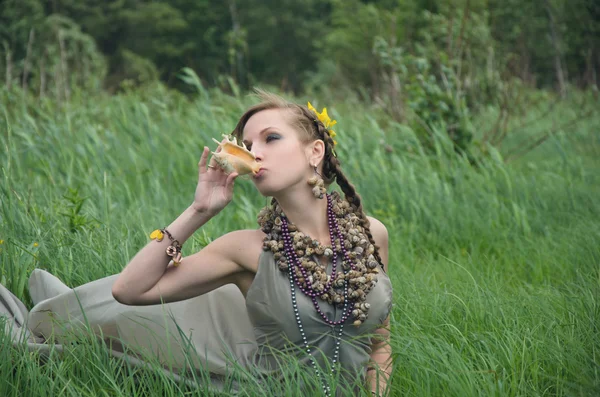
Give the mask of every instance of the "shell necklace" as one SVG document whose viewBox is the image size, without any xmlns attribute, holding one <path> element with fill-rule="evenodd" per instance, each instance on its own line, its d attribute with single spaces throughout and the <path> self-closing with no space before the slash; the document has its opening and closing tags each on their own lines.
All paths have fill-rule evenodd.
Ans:
<svg viewBox="0 0 600 397">
<path fill-rule="evenodd" d="M 368 293 L 377 283 L 378 263 L 373 255 L 374 247 L 368 240 L 358 216 L 356 207 L 340 197 L 338 191 L 327 195 L 327 214 L 331 245 L 323 245 L 300 232 L 295 225 L 291 224 L 277 203 L 262 209 L 258 216 L 258 222 L 265 235 L 262 249 L 274 252 L 274 259 L 281 271 L 288 272 L 301 292 L 310 298 L 317 311 L 326 323 L 334 326 L 344 323 L 352 314 L 355 326 L 361 325 L 367 318 L 370 305 L 365 302 Z M 345 307 L 342 319 L 337 321 L 328 319 L 321 309 L 317 298 L 328 303 Z M 327 267 L 314 258 L 315 254 L 332 260 L 332 273 L 327 275 Z M 337 263 L 338 255 L 342 255 L 342 268 L 339 272 Z"/>
</svg>

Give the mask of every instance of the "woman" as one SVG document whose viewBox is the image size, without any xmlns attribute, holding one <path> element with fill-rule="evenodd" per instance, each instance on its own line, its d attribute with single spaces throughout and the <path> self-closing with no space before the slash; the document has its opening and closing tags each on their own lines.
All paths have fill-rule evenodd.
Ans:
<svg viewBox="0 0 600 397">
<path fill-rule="evenodd" d="M 391 285 L 387 275 L 388 249 L 387 231 L 381 222 L 365 216 L 359 196 L 342 172 L 335 151 L 334 133 L 330 128 L 335 122 L 330 120 L 325 110 L 320 114 L 314 109 L 290 103 L 276 96 L 261 92 L 262 102 L 248 110 L 241 118 L 232 134 L 252 152 L 260 167 L 251 179 L 260 193 L 273 198 L 271 205 L 263 209 L 258 217 L 260 229 L 232 231 L 213 241 L 200 251 L 184 258 L 180 257 L 181 244 L 232 201 L 236 172 L 226 173 L 213 156 L 209 162 L 209 149 L 205 147 L 199 162 L 199 179 L 193 203 L 167 227 L 153 233 L 154 240 L 141 249 L 119 275 L 82 287 L 94 301 L 89 304 L 79 296 L 71 307 L 102 307 L 101 313 L 111 312 L 111 319 L 133 304 L 137 313 L 155 314 L 160 306 L 138 307 L 166 303 L 180 312 L 193 310 L 196 333 L 205 339 L 192 341 L 200 354 L 217 339 L 222 339 L 239 362 L 276 375 L 281 351 L 293 354 L 316 374 L 326 395 L 344 393 L 340 387 L 333 389 L 323 371 L 341 374 L 348 381 L 362 379 L 374 394 L 384 395 L 391 366 L 388 324 L 391 305 Z M 346 199 L 336 193 L 326 195 L 325 186 L 337 181 Z M 108 286 L 112 285 L 112 295 L 121 305 L 105 297 L 106 304 L 96 302 Z M 133 326 L 127 341 L 139 338 L 140 327 Z M 181 309 L 182 301 L 193 302 L 193 308 Z M 248 346 L 236 344 L 244 339 L 254 339 Z M 110 334 L 113 327 L 103 326 L 103 335 Z M 42 307 L 31 312 L 46 313 L 49 309 Z M 208 318 L 195 318 L 206 311 Z M 56 311 L 59 305 L 55 304 L 49 310 Z M 118 334 L 123 339 L 123 326 Z"/>
</svg>

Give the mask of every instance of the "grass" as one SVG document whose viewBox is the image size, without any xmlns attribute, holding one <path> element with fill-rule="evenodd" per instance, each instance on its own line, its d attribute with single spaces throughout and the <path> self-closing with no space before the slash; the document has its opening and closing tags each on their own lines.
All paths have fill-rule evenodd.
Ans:
<svg viewBox="0 0 600 397">
<path fill-rule="evenodd" d="M 558 131 L 546 143 L 516 162 L 505 165 L 500 152 L 495 151 L 476 168 L 452 154 L 449 144 L 440 133 L 435 153 L 425 153 L 409 128 L 366 112 L 355 112 L 355 104 L 341 103 L 329 110 L 339 122 L 339 159 L 365 201 L 366 211 L 386 224 L 390 235 L 390 274 L 394 287 L 392 338 L 394 363 L 391 394 L 415 396 L 592 396 L 600 394 L 600 199 L 600 117 L 599 113 L 565 131 Z M 23 97 L 18 91 L 0 93 L 0 260 L 1 282 L 30 307 L 26 282 L 33 268 L 45 268 L 73 287 L 120 271 L 147 239 L 147 233 L 160 225 L 168 224 L 189 204 L 195 190 L 197 162 L 203 145 L 212 146 L 210 138 L 231 130 L 240 114 L 253 101 L 204 90 L 193 100 L 158 87 L 111 97 L 79 98 L 67 105 Z M 0 395 L 203 395 L 206 389 L 180 383 L 159 370 L 150 357 L 155 369 L 127 366 L 123 360 L 110 357 L 103 343 L 84 331 L 73 336 L 73 345 L 46 358 L 11 345 L 5 336 L 0 343 Z M 264 202 L 248 180 L 237 183 L 234 201 L 187 242 L 183 253 L 196 252 L 211 240 L 233 229 L 256 227 L 255 215 Z M 506 141 L 509 146 L 553 123 L 545 119 Z M 298 395 L 293 364 L 283 389 L 269 393 Z M 567 119 L 579 110 L 566 101 L 556 108 L 552 117 Z M 486 126 L 495 120 L 493 108 L 478 117 L 477 125 Z M 263 386 L 250 381 L 246 395 L 264 392 Z M 382 138 L 392 147 L 391 152 L 378 143 Z M 535 112 L 524 116 L 536 120 Z"/>
</svg>

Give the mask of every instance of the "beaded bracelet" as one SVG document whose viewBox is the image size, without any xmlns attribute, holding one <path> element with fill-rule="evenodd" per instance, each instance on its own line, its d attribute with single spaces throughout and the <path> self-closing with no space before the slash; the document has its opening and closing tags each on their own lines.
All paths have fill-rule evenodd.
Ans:
<svg viewBox="0 0 600 397">
<path fill-rule="evenodd" d="M 178 266 L 181 262 L 182 258 L 181 249 L 181 245 L 178 240 L 174 238 L 170 232 L 165 228 L 161 229 L 156 229 L 150 234 L 150 238 L 159 242 L 163 240 L 165 233 L 171 241 L 171 243 L 166 249 L 166 254 L 172 258 L 173 264 L 174 266 Z"/>
</svg>

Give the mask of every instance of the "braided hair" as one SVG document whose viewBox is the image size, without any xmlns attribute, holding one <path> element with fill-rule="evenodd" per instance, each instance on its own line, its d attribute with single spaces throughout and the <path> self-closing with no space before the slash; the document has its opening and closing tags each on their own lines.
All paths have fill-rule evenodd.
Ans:
<svg viewBox="0 0 600 397">
<path fill-rule="evenodd" d="M 319 139 L 324 142 L 325 150 L 323 161 L 322 177 L 327 186 L 335 181 L 344 193 L 346 200 L 357 208 L 357 215 L 370 243 L 374 246 L 375 250 L 373 254 L 376 260 L 381 264 L 381 268 L 385 269 L 379 252 L 379 248 L 375 242 L 370 229 L 370 223 L 363 209 L 362 201 L 354 186 L 343 172 L 338 158 L 333 154 L 334 142 L 325 126 L 308 107 L 290 102 L 277 95 L 256 89 L 256 93 L 262 102 L 249 108 L 241 117 L 232 134 L 241 141 L 243 135 L 243 129 L 250 118 L 255 114 L 261 111 L 271 109 L 286 109 L 291 117 L 290 123 L 302 133 L 301 140 L 309 142 Z"/>
</svg>

